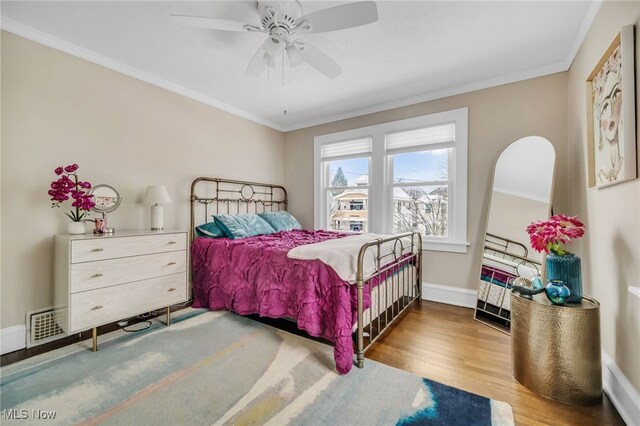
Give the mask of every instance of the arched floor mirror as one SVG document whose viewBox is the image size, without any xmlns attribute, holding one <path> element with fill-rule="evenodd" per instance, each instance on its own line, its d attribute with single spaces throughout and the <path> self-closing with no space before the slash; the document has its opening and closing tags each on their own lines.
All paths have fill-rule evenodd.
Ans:
<svg viewBox="0 0 640 426">
<path fill-rule="evenodd" d="M 517 277 L 532 278 L 537 275 L 543 276 L 543 256 L 530 248 L 526 227 L 533 221 L 544 220 L 550 216 L 555 167 L 555 151 L 552 144 L 546 139 L 538 136 L 529 136 L 515 141 L 502 151 L 495 165 L 491 196 L 489 205 L 475 312 L 475 319 L 501 331 L 509 333 L 511 310 L 511 286 Z"/>
</svg>

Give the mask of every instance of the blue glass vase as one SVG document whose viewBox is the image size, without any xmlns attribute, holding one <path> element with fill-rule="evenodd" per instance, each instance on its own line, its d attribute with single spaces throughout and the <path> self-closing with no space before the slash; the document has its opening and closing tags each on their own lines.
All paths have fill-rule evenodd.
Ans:
<svg viewBox="0 0 640 426">
<path fill-rule="evenodd" d="M 581 258 L 572 253 L 562 256 L 551 254 L 547 255 L 546 266 L 547 264 L 546 272 L 548 280 L 560 280 L 565 284 L 571 293 L 566 303 L 580 303 L 582 298 Z"/>
<path fill-rule="evenodd" d="M 562 305 L 567 302 L 570 297 L 570 291 L 567 286 L 563 284 L 562 280 L 551 280 L 545 288 L 545 293 L 547 297 L 553 304 L 558 305 Z"/>
</svg>

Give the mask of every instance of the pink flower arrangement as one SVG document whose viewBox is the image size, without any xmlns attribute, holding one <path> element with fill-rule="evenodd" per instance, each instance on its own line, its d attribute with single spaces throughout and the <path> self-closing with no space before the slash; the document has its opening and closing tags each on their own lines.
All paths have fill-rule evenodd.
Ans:
<svg viewBox="0 0 640 426">
<path fill-rule="evenodd" d="M 571 217 L 559 214 L 552 216 L 548 221 L 539 221 L 531 223 L 526 229 L 527 233 L 529 234 L 531 247 L 538 252 L 551 253 L 562 256 L 570 253 L 562 245 L 571 243 L 575 239 L 582 237 L 585 232 L 585 225 L 575 216 Z"/>
<path fill-rule="evenodd" d="M 51 197 L 52 207 L 59 207 L 65 201 L 69 200 L 69 198 L 73 199 L 71 206 L 76 209 L 65 213 L 72 221 L 77 222 L 81 221 L 95 205 L 92 200 L 93 196 L 85 191 L 91 188 L 91 183 L 79 180 L 76 172 L 79 167 L 76 163 L 65 167 L 57 167 L 54 171 L 56 175 L 61 176 L 55 181 L 51 182 L 51 189 L 47 192 Z"/>
</svg>

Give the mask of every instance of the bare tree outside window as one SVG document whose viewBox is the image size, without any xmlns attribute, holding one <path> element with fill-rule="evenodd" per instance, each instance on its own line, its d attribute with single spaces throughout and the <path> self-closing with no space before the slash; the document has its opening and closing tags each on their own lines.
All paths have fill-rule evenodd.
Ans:
<svg viewBox="0 0 640 426">
<path fill-rule="evenodd" d="M 441 156 L 437 164 L 436 178 L 438 183 L 427 186 L 417 184 L 411 187 L 403 186 L 394 187 L 394 203 L 393 216 L 394 232 L 418 231 L 427 236 L 439 236 L 444 237 L 448 235 L 448 207 L 449 203 L 448 164 L 446 156 Z M 394 176 L 394 183 L 412 182 L 412 179 Z M 415 156 L 422 155 L 416 151 Z"/>
<path fill-rule="evenodd" d="M 394 232 L 419 231 L 428 236 L 447 236 L 448 230 L 448 186 L 439 186 L 437 187 L 413 187 L 395 188 L 402 189 L 407 196 L 408 200 L 399 201 L 398 197 L 394 197 L 396 205 L 394 209 Z"/>
</svg>

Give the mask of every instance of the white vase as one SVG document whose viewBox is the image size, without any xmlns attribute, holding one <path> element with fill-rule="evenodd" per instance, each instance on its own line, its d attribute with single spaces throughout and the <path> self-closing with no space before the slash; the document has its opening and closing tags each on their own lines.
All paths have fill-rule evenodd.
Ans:
<svg viewBox="0 0 640 426">
<path fill-rule="evenodd" d="M 68 223 L 68 233 L 72 235 L 76 235 L 83 234 L 86 232 L 86 227 L 84 221 L 76 222 L 73 221 Z"/>
</svg>

